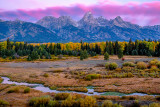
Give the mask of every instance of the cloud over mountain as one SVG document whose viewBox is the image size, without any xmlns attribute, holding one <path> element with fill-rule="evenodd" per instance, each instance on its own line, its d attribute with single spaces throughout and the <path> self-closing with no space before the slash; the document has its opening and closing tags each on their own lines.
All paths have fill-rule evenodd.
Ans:
<svg viewBox="0 0 160 107">
<path fill-rule="evenodd" d="M 51 16 L 58 17 L 64 15 L 70 16 L 74 19 L 80 19 L 83 15 L 85 13 L 88 11 L 90 11 L 96 16 L 103 16 L 107 18 L 108 19 L 114 18 L 117 16 L 121 16 L 124 20 L 129 21 L 136 24 L 145 25 L 151 25 L 160 24 L 160 1 L 145 2 L 141 3 L 129 2 L 125 4 L 110 3 L 106 3 L 106 0 L 104 0 L 96 4 L 87 5 L 83 4 L 76 4 L 69 6 L 57 6 L 49 7 L 44 9 L 40 8 L 36 9 L 21 9 L 5 11 L 0 11 L 0 18 L 9 20 L 7 19 L 13 20 L 17 18 L 21 19 L 25 21 L 31 21 L 33 22 L 38 20 L 45 16 Z"/>
</svg>

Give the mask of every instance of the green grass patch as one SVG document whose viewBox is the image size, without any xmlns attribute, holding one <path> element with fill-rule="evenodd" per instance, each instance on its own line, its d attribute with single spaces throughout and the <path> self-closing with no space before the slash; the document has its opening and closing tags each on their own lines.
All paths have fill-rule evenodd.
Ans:
<svg viewBox="0 0 160 107">
<path fill-rule="evenodd" d="M 100 95 L 111 96 L 123 96 L 128 95 L 123 93 L 117 92 L 106 92 L 103 94 Z"/>
</svg>

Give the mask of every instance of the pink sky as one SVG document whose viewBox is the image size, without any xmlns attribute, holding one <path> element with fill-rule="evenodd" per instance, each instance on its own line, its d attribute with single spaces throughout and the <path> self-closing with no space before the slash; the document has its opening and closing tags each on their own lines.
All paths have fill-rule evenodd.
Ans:
<svg viewBox="0 0 160 107">
<path fill-rule="evenodd" d="M 14 20 L 17 18 L 26 21 L 30 21 L 34 22 L 40 19 L 45 16 L 51 16 L 58 17 L 64 15 L 71 16 L 73 19 L 78 20 L 84 16 L 85 12 L 91 11 L 95 17 L 99 16 L 103 16 L 108 19 L 111 19 L 117 17 L 115 16 L 120 16 L 125 20 L 136 24 L 143 25 L 156 25 L 160 24 L 160 1 L 158 0 L 140 0 L 142 1 L 134 0 L 55 0 L 6 0 L 0 0 L 0 18 L 4 20 Z"/>
</svg>

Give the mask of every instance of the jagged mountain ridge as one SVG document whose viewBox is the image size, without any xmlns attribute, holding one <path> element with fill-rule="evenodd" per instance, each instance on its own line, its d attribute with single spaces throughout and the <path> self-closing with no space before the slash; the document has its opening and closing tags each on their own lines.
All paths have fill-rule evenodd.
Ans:
<svg viewBox="0 0 160 107">
<path fill-rule="evenodd" d="M 58 40 L 58 36 L 52 31 L 46 28 L 36 24 L 28 22 L 25 22 L 17 20 L 15 21 L 4 21 L 0 22 L 0 37 L 1 41 L 6 40 L 8 38 L 12 39 L 10 40 L 19 41 L 36 42 L 49 42 Z"/>
<path fill-rule="evenodd" d="M 67 24 L 62 23 L 64 24 L 63 25 L 59 24 L 58 26 L 61 26 L 60 29 L 53 29 L 55 28 L 54 26 L 57 26 L 57 23 L 53 23 L 55 22 L 50 20 L 51 21 L 43 20 L 46 18 L 43 18 L 36 23 L 38 24 L 56 32 L 58 36 L 62 38 L 61 40 L 64 41 L 78 41 L 77 38 L 81 39 L 85 41 L 96 41 L 115 40 L 121 40 L 121 41 L 125 40 L 129 40 L 130 38 L 135 39 L 155 39 L 160 37 L 160 31 L 159 29 L 154 27 L 155 26 L 143 27 L 139 26 L 139 25 L 124 21 L 120 16 L 118 16 L 114 19 L 108 20 L 104 18 L 101 16 L 97 18 L 94 18 L 93 14 L 90 12 L 89 12 L 85 14 L 83 18 L 78 21 L 77 22 L 71 19 L 69 20 Z M 67 16 L 63 16 L 64 18 L 68 19 Z M 44 26 L 44 23 L 46 24 L 49 23 L 48 25 Z M 50 26 L 51 23 L 53 26 Z M 43 22 L 43 23 L 41 23 L 39 22 Z M 72 23 L 69 22 L 74 22 Z"/>
<path fill-rule="evenodd" d="M 126 40 L 126 41 L 132 38 L 133 40 L 138 39 L 159 39 L 160 37 L 160 25 L 151 26 L 147 26 L 143 27 L 136 24 L 133 24 L 129 22 L 124 21 L 120 16 L 118 16 L 114 19 L 108 20 L 102 16 L 95 18 L 91 12 L 87 12 L 84 16 L 83 18 L 78 21 L 73 20 L 70 16 L 62 16 L 58 18 L 56 18 L 52 16 L 47 16 L 39 20 L 35 23 L 25 22 L 20 21 L 21 23 L 22 24 L 18 24 L 14 23 L 17 21 L 0 21 L 0 40 L 4 40 L 8 37 L 16 41 L 28 41 L 32 40 L 34 42 L 39 42 L 37 41 L 44 42 L 78 42 L 81 40 L 89 42 L 101 41 L 112 40 L 118 40 L 122 41 Z M 13 24 L 8 24 L 8 23 L 12 23 Z"/>
</svg>

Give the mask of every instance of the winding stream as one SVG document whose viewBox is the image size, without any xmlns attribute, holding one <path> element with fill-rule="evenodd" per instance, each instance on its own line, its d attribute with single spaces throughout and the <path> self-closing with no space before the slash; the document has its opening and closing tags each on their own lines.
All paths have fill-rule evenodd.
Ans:
<svg viewBox="0 0 160 107">
<path fill-rule="evenodd" d="M 0 77 L 3 79 L 2 84 L 9 84 L 22 85 L 30 87 L 33 89 L 38 90 L 44 92 L 48 92 L 52 93 L 50 92 L 57 93 L 74 93 L 88 95 L 103 95 L 118 96 L 126 96 L 135 95 L 144 96 L 149 94 L 139 93 L 135 93 L 127 94 L 116 92 L 103 92 L 99 93 L 94 91 L 94 87 L 90 87 L 86 89 L 88 89 L 88 92 L 86 93 L 82 92 L 68 91 L 62 91 L 52 90 L 48 87 L 43 86 L 45 85 L 39 84 L 34 84 L 22 82 L 20 83 L 12 81 L 9 81 L 11 80 L 7 77 Z M 157 96 L 155 95 L 149 95 L 152 96 Z"/>
</svg>

